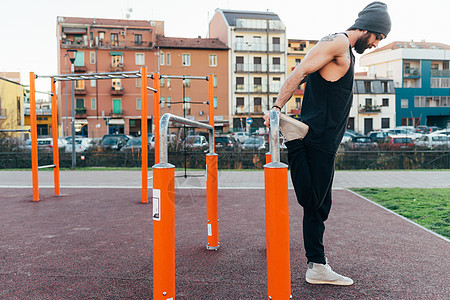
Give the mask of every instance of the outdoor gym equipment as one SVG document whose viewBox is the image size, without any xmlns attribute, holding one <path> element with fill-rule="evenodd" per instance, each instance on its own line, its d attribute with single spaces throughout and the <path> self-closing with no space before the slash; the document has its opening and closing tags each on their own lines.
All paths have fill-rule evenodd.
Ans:
<svg viewBox="0 0 450 300">
<path fill-rule="evenodd" d="M 218 207 L 218 157 L 214 149 L 214 126 L 205 124 L 170 114 L 166 112 L 160 120 L 160 162 L 153 166 L 153 295 L 154 299 L 175 299 L 175 189 L 174 184 L 175 174 L 174 169 L 176 167 L 168 162 L 167 136 L 170 122 L 177 123 L 199 128 L 207 129 L 209 134 L 209 152 L 206 156 L 207 180 L 207 243 L 206 248 L 209 250 L 216 250 L 219 248 Z M 213 116 L 210 121 L 214 119 Z"/>
</svg>

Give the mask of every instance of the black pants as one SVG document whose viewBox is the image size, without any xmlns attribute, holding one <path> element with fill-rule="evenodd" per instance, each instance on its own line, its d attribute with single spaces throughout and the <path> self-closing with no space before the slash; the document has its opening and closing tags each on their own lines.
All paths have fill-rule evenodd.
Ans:
<svg viewBox="0 0 450 300">
<path fill-rule="evenodd" d="M 335 155 L 323 152 L 317 149 L 309 147 L 302 140 L 295 140 L 285 143 L 288 150 L 288 157 L 291 176 L 298 202 L 304 208 L 303 227 L 303 235 L 306 254 L 308 262 L 312 262 L 326 264 L 323 242 L 323 237 L 325 229 L 324 223 L 328 217 L 332 203 L 331 192 L 334 173 L 334 167 Z"/>
</svg>

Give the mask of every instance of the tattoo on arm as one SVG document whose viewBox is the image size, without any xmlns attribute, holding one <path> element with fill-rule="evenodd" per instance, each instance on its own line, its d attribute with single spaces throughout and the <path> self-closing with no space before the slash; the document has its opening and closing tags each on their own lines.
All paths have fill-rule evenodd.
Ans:
<svg viewBox="0 0 450 300">
<path fill-rule="evenodd" d="M 336 39 L 337 34 L 331 34 L 327 36 L 326 36 L 321 39 L 321 41 L 334 41 L 335 37 Z"/>
</svg>

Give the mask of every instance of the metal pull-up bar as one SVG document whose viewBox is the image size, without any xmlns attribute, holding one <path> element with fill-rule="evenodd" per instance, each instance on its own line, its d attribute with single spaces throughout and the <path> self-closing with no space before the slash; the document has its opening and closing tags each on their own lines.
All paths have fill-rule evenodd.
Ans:
<svg viewBox="0 0 450 300">
<path fill-rule="evenodd" d="M 214 128 L 213 126 L 166 113 L 160 120 L 160 163 L 153 166 L 153 295 L 154 299 L 175 299 L 175 193 L 174 180 L 175 176 L 174 172 L 175 166 L 168 162 L 168 154 L 167 150 L 169 123 L 177 123 L 200 128 L 207 129 L 209 133 L 210 142 L 209 147 L 209 152 L 206 156 L 207 180 L 207 243 L 206 248 L 209 250 L 216 250 L 219 248 L 218 205 L 218 156 L 214 152 Z"/>
</svg>

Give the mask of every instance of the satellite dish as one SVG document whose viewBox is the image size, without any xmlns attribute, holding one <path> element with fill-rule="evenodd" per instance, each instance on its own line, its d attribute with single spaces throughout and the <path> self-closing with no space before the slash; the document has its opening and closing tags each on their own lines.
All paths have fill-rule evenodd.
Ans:
<svg viewBox="0 0 450 300">
<path fill-rule="evenodd" d="M 133 11 L 133 9 L 132 8 L 128 8 L 128 10 L 131 14 Z"/>
<path fill-rule="evenodd" d="M 126 13 L 126 18 L 129 19 L 131 15 L 128 13 Z"/>
</svg>

